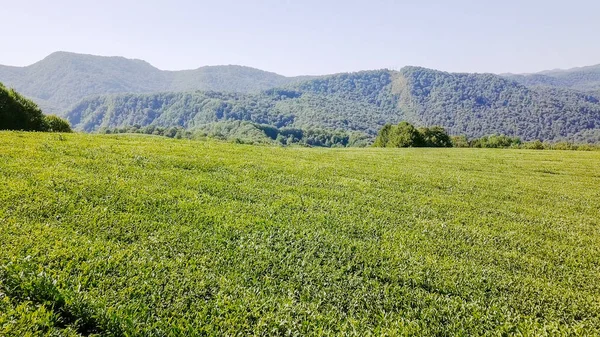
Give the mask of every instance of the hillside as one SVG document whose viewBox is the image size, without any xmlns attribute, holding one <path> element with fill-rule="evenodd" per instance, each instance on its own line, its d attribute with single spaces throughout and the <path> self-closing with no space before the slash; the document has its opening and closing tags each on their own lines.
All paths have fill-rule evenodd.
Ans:
<svg viewBox="0 0 600 337">
<path fill-rule="evenodd" d="M 233 92 L 254 92 L 283 85 L 298 80 L 252 68 L 239 66 L 226 66 L 202 67 L 195 70 L 173 71 L 162 71 L 144 61 L 128 59 L 121 57 L 105 57 L 62 52 L 57 52 L 34 64 L 26 67 L 14 67 L 0 66 L 0 81 L 33 99 L 47 112 L 62 113 L 73 104 L 88 96 L 122 93 L 148 93 L 170 91 L 210 90 Z"/>
<path fill-rule="evenodd" d="M 589 152 L 459 149 L 318 149 L 266 147 L 148 137 L 71 134 L 60 137 L 47 134 L 0 132 L 0 224 L 0 294 L 0 330 L 7 336 L 41 335 L 72 336 L 320 335 L 454 336 L 507 335 L 546 335 L 587 336 L 600 335 L 600 284 L 597 280 L 600 261 L 600 196 L 598 192 L 600 152 Z"/>
<path fill-rule="evenodd" d="M 351 74 L 345 74 L 330 76 L 320 80 L 310 80 L 297 85 L 285 88 L 268 90 L 258 94 L 250 94 L 207 92 L 168 93 L 145 95 L 128 95 L 104 96 L 86 100 L 77 105 L 66 115 L 79 130 L 93 131 L 103 127 L 110 128 L 137 124 L 141 126 L 151 124 L 159 126 L 182 126 L 188 128 L 193 128 L 203 124 L 224 120 L 247 120 L 276 126 L 315 127 L 337 128 L 375 133 L 386 121 L 394 121 L 398 118 L 391 94 L 391 77 L 388 71 L 370 71 Z"/>
<path fill-rule="evenodd" d="M 176 126 L 192 129 L 214 122 L 237 120 L 250 121 L 282 127 L 337 129 L 362 132 L 373 137 L 384 124 L 406 120 L 418 126 L 443 125 L 451 134 L 475 137 L 496 133 L 518 136 L 524 139 L 596 141 L 600 125 L 600 84 L 600 67 L 596 66 L 526 75 L 457 74 L 416 67 L 406 67 L 398 71 L 378 70 L 313 77 L 288 78 L 280 75 L 242 66 L 218 66 L 179 71 L 161 71 L 145 61 L 58 52 L 28 67 L 0 67 L 0 78 L 39 104 L 45 112 L 66 116 L 77 129 L 87 131 L 136 125 L 169 127 Z"/>
<path fill-rule="evenodd" d="M 573 139 L 587 130 L 600 129 L 600 102 L 596 96 L 567 89 L 528 87 L 501 76 L 489 74 L 456 74 L 415 67 L 406 67 L 399 71 L 382 70 L 332 75 L 308 80 L 255 94 L 240 94 L 208 92 L 168 93 L 145 95 L 123 95 L 98 97 L 83 101 L 65 115 L 77 129 L 88 131 L 133 125 L 181 126 L 192 129 L 203 124 L 226 120 L 247 120 L 281 127 L 286 126 L 303 128 L 318 127 L 359 131 L 373 135 L 385 124 L 406 120 L 418 126 L 440 125 L 448 129 L 451 134 L 475 137 L 496 133 L 518 136 L 526 140 L 538 139 L 545 140 Z"/>
<path fill-rule="evenodd" d="M 511 74 L 505 75 L 509 78 L 525 85 L 532 86 L 545 86 L 567 88 L 583 91 L 596 91 L 600 90 L 600 65 L 599 65 L 562 70 L 558 70 L 544 71 L 539 73 L 519 75 Z"/>
<path fill-rule="evenodd" d="M 520 137 L 526 140 L 538 139 L 551 140 L 570 138 L 575 134 L 584 130 L 600 129 L 600 101 L 597 97 L 576 91 L 556 88 L 528 87 L 496 75 L 488 74 L 454 74 L 420 68 L 409 67 L 401 71 L 401 85 L 399 91 L 402 98 L 400 102 L 402 111 L 406 113 L 406 119 L 416 124 L 429 125 L 440 125 L 449 129 L 451 133 L 477 137 L 487 134 L 498 133 Z"/>
</svg>

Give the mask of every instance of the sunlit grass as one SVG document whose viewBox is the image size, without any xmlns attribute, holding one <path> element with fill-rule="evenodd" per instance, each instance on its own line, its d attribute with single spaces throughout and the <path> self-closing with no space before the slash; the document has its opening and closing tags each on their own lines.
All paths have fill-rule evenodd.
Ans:
<svg viewBox="0 0 600 337">
<path fill-rule="evenodd" d="M 65 135 L 1 132 L 0 145 L 0 335 L 51 333 L 91 335 L 328 335 L 498 335 L 502 334 L 547 335 L 600 335 L 600 152 L 463 149 L 318 149 L 265 147 L 136 136 Z"/>
</svg>

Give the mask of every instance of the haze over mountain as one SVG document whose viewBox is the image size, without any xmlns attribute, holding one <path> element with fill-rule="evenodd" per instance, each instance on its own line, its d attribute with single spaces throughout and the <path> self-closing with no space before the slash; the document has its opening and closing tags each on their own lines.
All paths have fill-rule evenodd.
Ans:
<svg viewBox="0 0 600 337">
<path fill-rule="evenodd" d="M 0 81 L 33 99 L 47 112 L 61 114 L 73 104 L 88 96 L 121 93 L 150 93 L 174 91 L 209 90 L 231 92 L 252 92 L 287 84 L 303 78 L 292 78 L 248 67 L 234 65 L 222 66 L 207 66 L 193 70 L 171 71 L 162 71 L 144 61 L 119 57 L 108 57 L 61 52 L 55 52 L 37 63 L 24 67 L 0 66 Z"/>
<path fill-rule="evenodd" d="M 543 86 L 568 88 L 585 91 L 600 91 L 600 65 L 581 67 L 564 70 L 559 69 L 546 71 L 530 74 L 505 74 L 506 77 L 519 82 L 520 83 L 531 86 Z"/>
<path fill-rule="evenodd" d="M 192 129 L 214 122 L 241 120 L 283 127 L 340 129 L 350 131 L 359 131 L 372 136 L 385 124 L 406 120 L 418 126 L 441 125 L 452 134 L 476 137 L 497 133 L 520 137 L 524 139 L 600 141 L 599 66 L 526 75 L 507 75 L 450 73 L 417 67 L 404 67 L 399 71 L 377 70 L 312 77 L 288 77 L 243 66 L 219 66 L 180 71 L 162 71 L 143 61 L 114 57 L 104 57 L 58 52 L 28 67 L 0 67 L 0 81 L 17 89 L 37 102 L 48 112 L 57 113 L 68 118 L 76 129 L 87 131 L 136 125 L 176 126 Z"/>
</svg>

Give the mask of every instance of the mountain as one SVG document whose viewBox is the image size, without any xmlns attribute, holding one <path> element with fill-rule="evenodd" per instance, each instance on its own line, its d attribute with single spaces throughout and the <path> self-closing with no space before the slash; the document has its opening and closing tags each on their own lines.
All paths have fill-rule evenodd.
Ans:
<svg viewBox="0 0 600 337">
<path fill-rule="evenodd" d="M 202 91 L 173 93 L 112 95 L 87 99 L 75 106 L 66 116 L 76 128 L 86 131 L 134 125 L 179 126 L 192 129 L 208 123 L 230 120 L 247 120 L 279 127 L 328 128 L 360 131 L 372 135 L 384 124 L 406 120 L 418 126 L 440 125 L 448 129 L 451 134 L 475 137 L 496 133 L 518 136 L 525 140 L 538 139 L 546 140 L 573 139 L 578 135 L 597 135 L 600 128 L 600 102 L 597 96 L 569 89 L 526 86 L 506 77 L 490 74 L 466 74 L 450 73 L 416 67 L 406 67 L 398 71 L 382 70 L 325 76 L 251 94 Z"/>
<path fill-rule="evenodd" d="M 66 116 L 76 129 L 87 131 L 135 125 L 177 126 L 193 129 L 215 122 L 236 120 L 249 121 L 281 127 L 341 129 L 362 132 L 372 136 L 385 124 L 405 120 L 417 126 L 443 125 L 452 134 L 477 137 L 497 132 L 526 139 L 552 140 L 563 139 L 595 140 L 600 130 L 600 66 L 550 71 L 527 75 L 507 75 L 450 73 L 417 67 L 405 67 L 399 71 L 379 70 L 314 77 L 288 77 L 243 66 L 216 66 L 180 71 L 162 71 L 141 60 L 57 52 L 28 67 L 0 67 L 0 80 L 37 102 L 47 112 Z"/>
<path fill-rule="evenodd" d="M 67 118 L 80 130 L 93 131 L 103 127 L 109 128 L 133 125 L 181 126 L 187 128 L 194 128 L 204 124 L 225 120 L 247 120 L 276 126 L 337 128 L 362 131 L 373 134 L 385 123 L 400 121 L 391 91 L 391 73 L 387 71 L 368 71 L 352 74 L 345 74 L 329 76 L 321 80 L 312 80 L 283 88 L 267 90 L 257 94 L 228 93 L 204 91 L 154 94 L 144 95 L 134 94 L 102 96 L 86 100 L 77 105 L 67 114 Z"/>
<path fill-rule="evenodd" d="M 530 74 L 514 75 L 516 74 L 505 74 L 506 77 L 528 86 L 542 86 L 568 88 L 583 91 L 600 91 L 600 65 L 595 65 L 593 66 L 582 67 L 565 70 L 553 70 Z"/>
<path fill-rule="evenodd" d="M 0 81 L 9 87 L 13 87 L 39 104 L 45 112 L 61 114 L 74 104 L 89 96 L 122 93 L 153 93 L 171 91 L 210 90 L 232 92 L 255 92 L 291 83 L 305 78 L 292 78 L 252 68 L 239 66 L 206 66 L 194 70 L 172 71 L 162 71 L 144 61 L 128 59 L 121 57 L 108 57 L 61 52 L 57 52 L 30 66 L 20 67 L 0 66 Z"/>
</svg>

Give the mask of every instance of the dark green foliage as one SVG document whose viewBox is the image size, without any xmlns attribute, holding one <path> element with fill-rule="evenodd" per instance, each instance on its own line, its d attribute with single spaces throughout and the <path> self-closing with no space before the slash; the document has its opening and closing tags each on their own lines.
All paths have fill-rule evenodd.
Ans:
<svg viewBox="0 0 600 337">
<path fill-rule="evenodd" d="M 452 142 L 449 136 L 443 128 L 435 126 L 430 128 L 425 128 L 425 127 L 417 129 L 414 126 L 407 122 L 402 122 L 395 126 L 393 126 L 388 124 L 383 127 L 378 134 L 374 142 L 374 147 L 394 147 L 398 148 L 407 147 L 452 147 Z"/>
<path fill-rule="evenodd" d="M 375 138 L 373 146 L 376 147 L 386 147 L 390 139 L 392 131 L 395 127 L 390 124 L 385 124 L 378 133 L 376 138 Z"/>
<path fill-rule="evenodd" d="M 72 132 L 70 125 L 66 120 L 57 116 L 51 115 L 45 115 L 44 118 L 45 127 L 45 131 L 54 132 Z"/>
<path fill-rule="evenodd" d="M 470 147 L 470 143 L 467 137 L 465 136 L 453 136 L 451 137 L 452 145 L 453 147 L 462 148 L 466 148 Z"/>
<path fill-rule="evenodd" d="M 24 97 L 13 89 L 8 89 L 0 82 L 0 130 L 44 131 L 51 132 L 72 132 L 70 125 L 66 120 L 56 116 L 50 115 L 44 116 L 40 108 L 32 101 Z"/>
<path fill-rule="evenodd" d="M 419 128 L 419 132 L 421 136 L 423 141 L 423 145 L 427 147 L 452 147 L 453 145 L 452 141 L 449 136 L 446 132 L 444 128 L 437 126 L 427 128 Z"/>
<path fill-rule="evenodd" d="M 46 127 L 45 121 L 42 112 L 35 103 L 30 100 L 25 98 L 13 89 L 8 89 L 0 82 L 0 130 L 13 130 L 36 131 L 45 131 Z"/>
<path fill-rule="evenodd" d="M 2 296 L 0 300 L 0 311 L 6 313 L 13 310 L 12 315 L 19 316 L 25 321 L 20 323 L 30 324 L 29 328 L 32 332 L 53 331 L 50 335 L 65 336 L 75 336 L 104 335 L 119 336 L 123 334 L 122 327 L 123 323 L 92 306 L 76 293 L 57 288 L 55 280 L 45 273 L 39 271 L 39 268 L 25 259 L 25 261 L 18 264 L 11 263 L 0 266 L 0 292 Z M 14 308 L 16 303 L 24 303 L 27 305 Z M 0 327 L 5 326 L 7 322 L 0 321 Z M 8 307 L 3 309 L 3 304 Z M 16 336 L 17 331 L 12 331 Z M 23 330 L 21 335 L 26 335 Z"/>
<path fill-rule="evenodd" d="M 425 145 L 423 138 L 419 131 L 412 125 L 406 122 L 401 122 L 390 130 L 389 137 L 386 147 L 420 147 Z"/>
<path fill-rule="evenodd" d="M 139 125 L 135 125 L 130 127 L 117 128 L 113 129 L 103 128 L 97 131 L 98 133 L 107 134 L 126 134 L 130 133 L 135 134 L 143 134 L 161 136 L 180 139 L 185 138 L 192 139 L 193 133 L 189 131 L 180 127 L 171 127 L 167 128 L 163 127 L 157 127 L 152 125 L 141 127 Z"/>
<path fill-rule="evenodd" d="M 245 121 L 223 121 L 202 125 L 192 131 L 179 127 L 159 127 L 152 125 L 141 127 L 137 125 L 115 129 L 103 128 L 97 131 L 103 134 L 117 134 L 132 133 L 154 135 L 180 139 L 182 138 L 193 139 L 212 138 L 246 144 L 294 145 L 325 147 L 366 147 L 370 142 L 368 135 L 358 132 L 347 132 L 342 130 L 310 129 L 283 128 L 279 129 L 270 125 L 261 124 Z"/>
<path fill-rule="evenodd" d="M 196 137 L 206 137 L 232 141 L 237 143 L 254 144 L 275 144 L 274 140 L 276 139 L 279 132 L 277 128 L 265 126 L 247 121 L 228 121 L 224 122 L 218 122 L 204 125 L 195 130 Z M 268 135 L 262 128 L 267 128 L 269 133 Z"/>
<path fill-rule="evenodd" d="M 469 140 L 464 136 L 455 136 L 451 137 L 452 145 L 454 147 L 467 148 L 501 148 L 547 150 L 580 150 L 584 151 L 593 150 L 600 150 L 600 144 L 593 144 L 595 145 L 567 142 L 544 142 L 537 140 L 527 142 L 523 142 L 517 137 L 511 137 L 504 135 L 491 135 Z"/>
<path fill-rule="evenodd" d="M 349 132 L 341 130 L 315 129 L 317 128 L 302 129 L 285 127 L 280 129 L 269 125 L 260 124 L 244 121 L 228 121 L 208 124 L 196 129 L 195 135 L 224 140 L 232 140 L 238 143 L 253 144 L 301 145 L 305 146 L 326 147 L 363 147 L 369 145 L 369 137 L 365 134 L 358 132 Z"/>
<path fill-rule="evenodd" d="M 525 143 L 522 147 L 526 149 L 542 150 L 546 148 L 545 147 L 543 143 L 539 140 L 535 140 L 535 141 Z"/>
<path fill-rule="evenodd" d="M 518 147 L 521 143 L 520 138 L 516 137 L 512 137 L 504 135 L 492 135 L 488 136 L 485 136 L 478 139 L 475 139 L 470 142 L 471 147 L 480 148 L 503 148 Z"/>
</svg>

